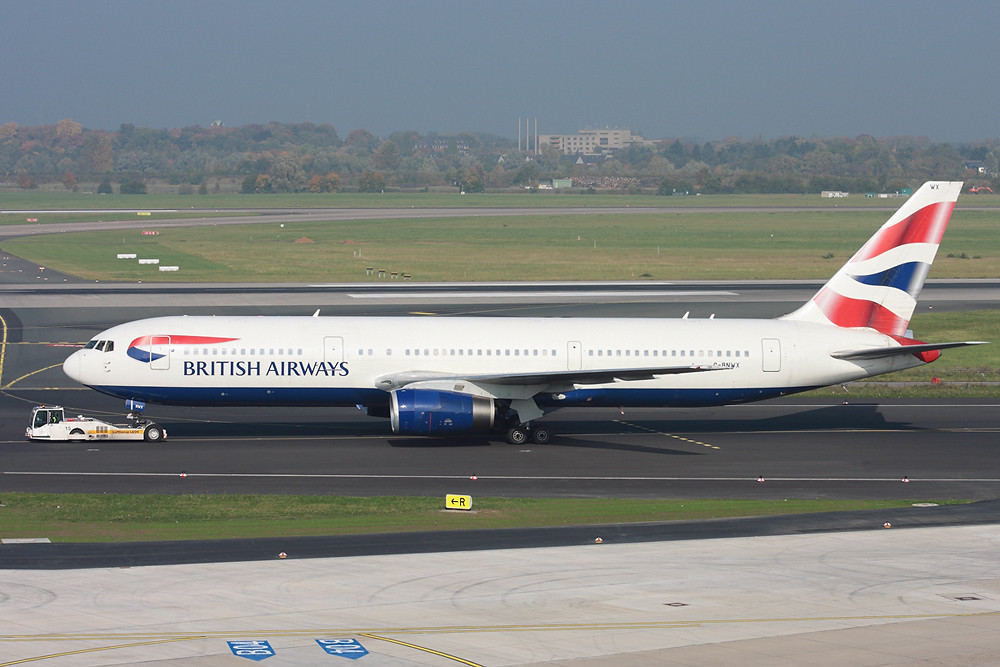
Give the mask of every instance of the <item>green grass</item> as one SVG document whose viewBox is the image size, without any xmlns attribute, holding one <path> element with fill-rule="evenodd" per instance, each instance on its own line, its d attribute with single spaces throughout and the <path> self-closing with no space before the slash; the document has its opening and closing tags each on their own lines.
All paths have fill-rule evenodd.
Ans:
<svg viewBox="0 0 1000 667">
<path fill-rule="evenodd" d="M 815 512 L 909 507 L 916 500 L 666 500 L 473 498 L 473 512 L 445 512 L 443 498 L 238 495 L 191 495 L 39 494 L 9 493 L 2 496 L 4 507 L 0 507 L 0 538 L 47 537 L 55 542 L 92 542 L 208 539 L 351 534 L 438 530 L 456 530 L 689 520 Z M 940 504 L 965 501 L 934 501 Z"/>
<path fill-rule="evenodd" d="M 111 281 L 260 282 L 379 282 L 379 277 L 367 275 L 366 267 L 410 274 L 416 281 L 770 279 L 825 279 L 834 273 L 885 220 L 884 211 L 828 211 L 804 212 L 715 212 L 572 216 L 551 212 L 515 217 L 482 217 L 273 224 L 165 229 L 155 238 L 133 230 L 21 237 L 3 243 L 4 250 L 47 267 L 93 280 Z M 1000 275 L 1000 238 L 995 213 L 980 211 L 956 212 L 931 273 L 931 278 L 988 278 Z M 116 253 L 135 252 L 181 268 L 177 273 L 163 273 L 131 260 L 115 260 Z"/>
</svg>

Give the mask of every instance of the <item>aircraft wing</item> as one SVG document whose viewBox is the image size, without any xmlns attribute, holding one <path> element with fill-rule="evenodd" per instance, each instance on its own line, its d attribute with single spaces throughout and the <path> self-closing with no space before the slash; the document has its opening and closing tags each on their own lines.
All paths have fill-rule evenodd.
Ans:
<svg viewBox="0 0 1000 667">
<path fill-rule="evenodd" d="M 871 359 L 922 353 L 926 352 L 973 345 L 988 344 L 988 341 L 966 341 L 932 344 L 920 344 L 841 351 L 830 353 L 833 358 L 849 360 L 860 359 Z"/>
<path fill-rule="evenodd" d="M 625 381 L 651 380 L 658 376 L 693 373 L 728 369 L 720 367 L 696 366 L 671 366 L 667 367 L 563 371 L 528 374 L 509 374 L 474 376 L 465 379 L 503 385 L 542 384 L 560 383 L 589 385 Z"/>
<path fill-rule="evenodd" d="M 425 371 L 410 371 L 381 378 L 378 383 L 378 387 L 389 391 L 416 383 L 434 381 L 464 381 L 509 386 L 542 386 L 554 384 L 567 385 L 579 385 L 602 384 L 621 381 L 651 380 L 658 376 L 725 370 L 729 369 L 725 367 L 695 366 L 666 366 L 660 367 L 556 371 L 552 372 L 468 375 L 458 375 Z"/>
</svg>

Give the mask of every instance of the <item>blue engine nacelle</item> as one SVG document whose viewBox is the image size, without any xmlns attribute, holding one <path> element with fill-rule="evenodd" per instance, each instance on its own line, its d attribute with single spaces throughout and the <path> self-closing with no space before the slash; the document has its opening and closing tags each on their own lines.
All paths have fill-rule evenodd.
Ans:
<svg viewBox="0 0 1000 667">
<path fill-rule="evenodd" d="M 493 398 L 429 389 L 401 389 L 391 392 L 390 416 L 393 433 L 425 435 L 457 433 L 492 429 L 496 410 Z"/>
</svg>

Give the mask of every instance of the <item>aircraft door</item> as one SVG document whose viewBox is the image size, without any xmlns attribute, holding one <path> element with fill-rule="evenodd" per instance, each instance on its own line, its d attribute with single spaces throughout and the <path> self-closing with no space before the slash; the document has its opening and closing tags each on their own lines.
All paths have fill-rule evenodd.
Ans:
<svg viewBox="0 0 1000 667">
<path fill-rule="evenodd" d="M 762 339 L 762 370 L 765 372 L 780 372 L 781 368 L 781 348 L 779 339 L 771 338 Z"/>
<path fill-rule="evenodd" d="M 151 336 L 150 341 L 150 368 L 154 370 L 168 370 L 170 366 L 170 336 Z"/>
<path fill-rule="evenodd" d="M 324 339 L 324 361 L 335 364 L 344 361 L 344 345 L 343 338 L 339 336 L 326 336 Z"/>
<path fill-rule="evenodd" d="M 567 370 L 582 370 L 582 344 L 578 341 L 569 341 L 567 344 Z"/>
</svg>

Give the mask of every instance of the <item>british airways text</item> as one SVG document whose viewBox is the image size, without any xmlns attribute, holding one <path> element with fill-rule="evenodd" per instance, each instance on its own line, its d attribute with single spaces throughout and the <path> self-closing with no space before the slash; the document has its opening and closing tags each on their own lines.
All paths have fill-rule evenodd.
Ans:
<svg viewBox="0 0 1000 667">
<path fill-rule="evenodd" d="M 273 376 L 347 376 L 349 371 L 347 362 L 305 362 L 293 361 L 267 362 L 238 360 L 236 361 L 183 361 L 183 372 L 184 376 Z"/>
</svg>

